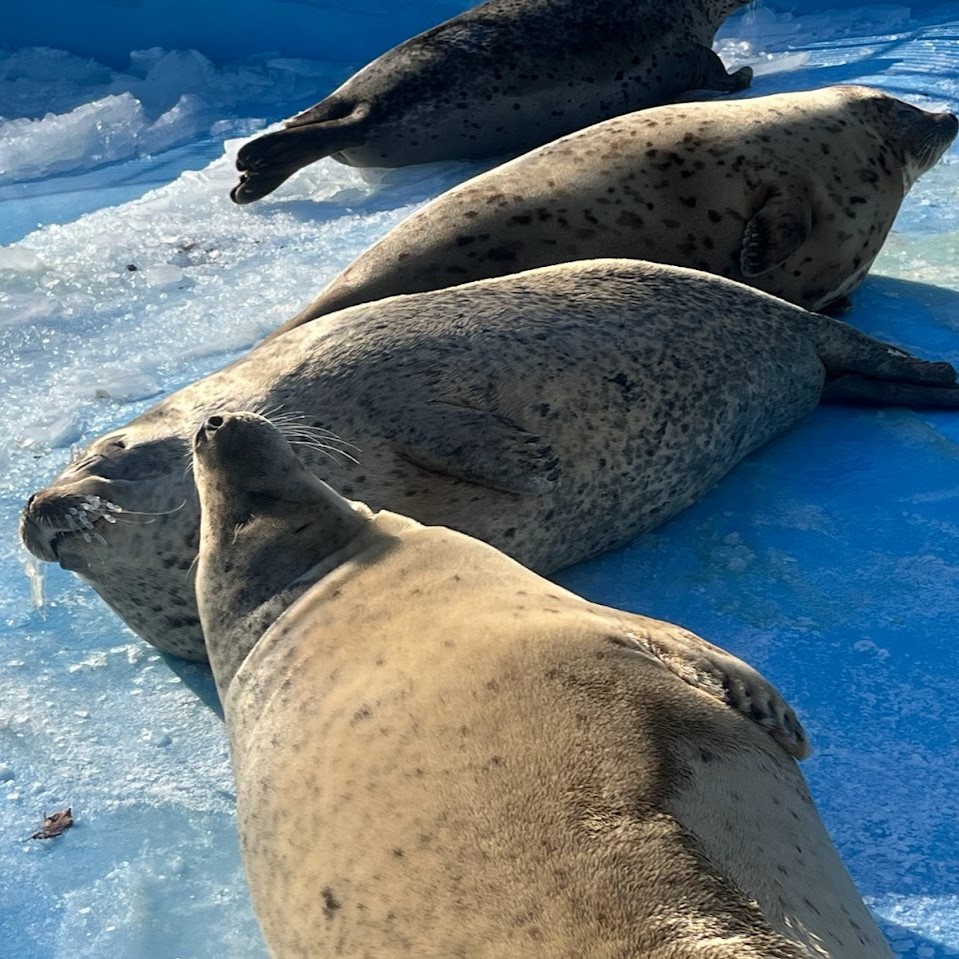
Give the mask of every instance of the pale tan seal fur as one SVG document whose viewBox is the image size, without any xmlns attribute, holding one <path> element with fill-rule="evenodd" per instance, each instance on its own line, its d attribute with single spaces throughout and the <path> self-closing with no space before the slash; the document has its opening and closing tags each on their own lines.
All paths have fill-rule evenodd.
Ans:
<svg viewBox="0 0 959 959">
<path fill-rule="evenodd" d="M 22 519 L 23 538 L 34 554 L 79 573 L 137 633 L 160 648 L 192 659 L 205 656 L 190 578 L 198 529 L 195 490 L 184 465 L 193 429 L 206 412 L 226 405 L 284 412 L 304 438 L 324 439 L 309 427 L 333 432 L 355 446 L 328 441 L 349 455 L 307 447 L 303 454 L 319 476 L 375 508 L 392 508 L 432 524 L 450 526 L 492 543 L 536 570 L 549 572 L 626 541 L 670 518 L 698 498 L 747 454 L 786 429 L 820 401 L 870 393 L 877 403 L 955 406 L 959 398 L 952 366 L 924 362 L 833 321 L 729 281 L 688 270 L 632 261 L 595 261 L 561 266 L 353 308 L 266 342 L 235 363 L 166 398 L 125 426 L 99 439 L 47 489 L 32 496 Z"/>
<path fill-rule="evenodd" d="M 749 0 L 489 0 L 403 43 L 380 56 L 319 103 L 289 120 L 285 129 L 260 136 L 242 147 L 236 162 L 242 178 L 230 195 L 238 203 L 248 203 L 269 193 L 300 168 L 327 155 L 350 165 L 392 167 L 439 160 L 487 157 L 520 152 L 606 118 L 670 100 L 696 89 L 735 91 L 748 86 L 753 72 L 745 67 L 729 76 L 712 47 L 715 32 L 726 18 Z"/>
<path fill-rule="evenodd" d="M 331 281 L 310 305 L 281 328 L 280 332 L 340 308 L 396 294 L 418 292 L 566 261 L 599 257 L 634 257 L 696 268 L 735 279 L 814 310 L 846 295 L 863 279 L 886 237 L 902 201 L 915 179 L 936 162 L 956 135 L 957 121 L 951 114 L 930 114 L 877 90 L 853 86 L 836 87 L 729 102 L 684 103 L 631 113 L 568 136 L 453 188 L 392 229 Z"/>
<path fill-rule="evenodd" d="M 350 504 L 302 467 L 277 430 L 258 416 L 224 414 L 209 418 L 196 435 L 193 464 L 203 510 L 196 594 L 223 703 L 237 785 L 237 822 L 254 904 L 272 956 L 496 959 L 726 959 L 888 959 L 891 955 L 829 839 L 793 757 L 807 752 L 801 729 L 777 692 L 749 666 L 676 626 L 590 603 L 551 584 L 494 549 L 458 533 Z"/>
</svg>

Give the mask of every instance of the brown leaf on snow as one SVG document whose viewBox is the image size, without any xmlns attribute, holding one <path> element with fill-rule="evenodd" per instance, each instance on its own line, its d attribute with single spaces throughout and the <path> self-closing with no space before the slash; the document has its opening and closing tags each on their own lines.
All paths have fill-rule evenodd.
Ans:
<svg viewBox="0 0 959 959">
<path fill-rule="evenodd" d="M 62 834 L 64 830 L 72 826 L 74 822 L 72 815 L 72 806 L 67 809 L 44 817 L 41 828 L 28 838 L 35 840 L 54 838 Z"/>
</svg>

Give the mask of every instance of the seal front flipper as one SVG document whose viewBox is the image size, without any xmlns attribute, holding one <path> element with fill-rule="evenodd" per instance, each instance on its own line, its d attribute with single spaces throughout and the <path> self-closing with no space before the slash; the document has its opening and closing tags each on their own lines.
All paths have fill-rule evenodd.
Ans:
<svg viewBox="0 0 959 959">
<path fill-rule="evenodd" d="M 241 172 L 240 182 L 231 192 L 231 198 L 238 204 L 253 202 L 270 193 L 301 168 L 327 156 L 358 146 L 363 142 L 365 123 L 370 111 L 369 103 L 360 103 L 343 115 L 342 107 L 324 102 L 292 119 L 285 129 L 262 135 L 245 144 L 239 151 L 236 162 L 237 169 Z M 307 115 L 318 117 L 312 120 L 300 119 Z M 326 118 L 319 119 L 325 112 Z"/>
<path fill-rule="evenodd" d="M 670 670 L 690 685 L 721 701 L 765 729 L 786 752 L 800 760 L 811 754 L 806 733 L 794 712 L 776 688 L 759 672 L 741 660 L 719 647 L 682 628 L 657 621 L 654 629 L 629 628 L 624 636 L 624 645 L 639 645 L 658 659 Z"/>
<path fill-rule="evenodd" d="M 779 266 L 798 250 L 808 237 L 812 228 L 812 210 L 808 187 L 802 180 L 792 178 L 771 187 L 764 203 L 747 223 L 744 231 L 740 259 L 741 270 L 746 277 L 759 276 Z"/>
<path fill-rule="evenodd" d="M 388 436 L 395 444 L 400 455 L 421 467 L 489 487 L 517 494 L 542 495 L 551 491 L 558 483 L 560 472 L 558 461 L 549 443 L 506 418 L 495 413 L 446 402 L 429 402 L 413 408 L 401 418 L 403 424 Z"/>
</svg>

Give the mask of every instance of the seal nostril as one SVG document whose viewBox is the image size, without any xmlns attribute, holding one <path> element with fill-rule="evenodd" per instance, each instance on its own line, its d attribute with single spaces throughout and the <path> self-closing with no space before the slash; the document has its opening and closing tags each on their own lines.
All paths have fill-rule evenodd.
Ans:
<svg viewBox="0 0 959 959">
<path fill-rule="evenodd" d="M 222 416 L 216 415 L 209 417 L 204 425 L 207 430 L 213 431 L 222 426 L 224 421 Z"/>
</svg>

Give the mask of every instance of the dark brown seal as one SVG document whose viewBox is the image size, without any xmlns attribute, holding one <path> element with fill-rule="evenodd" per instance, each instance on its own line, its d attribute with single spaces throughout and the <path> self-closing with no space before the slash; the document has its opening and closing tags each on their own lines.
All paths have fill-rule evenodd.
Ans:
<svg viewBox="0 0 959 959">
<path fill-rule="evenodd" d="M 693 89 L 738 90 L 748 86 L 753 72 L 746 67 L 729 76 L 712 47 L 715 32 L 727 16 L 749 0 L 524 0 L 490 0 L 411 39 L 380 56 L 319 103 L 288 121 L 285 129 L 256 138 L 241 149 L 236 162 L 242 178 L 230 196 L 238 203 L 249 203 L 269 193 L 303 166 L 328 156 L 350 165 L 392 167 L 438 160 L 478 158 L 520 152 L 609 117 L 670 100 Z"/>
</svg>

